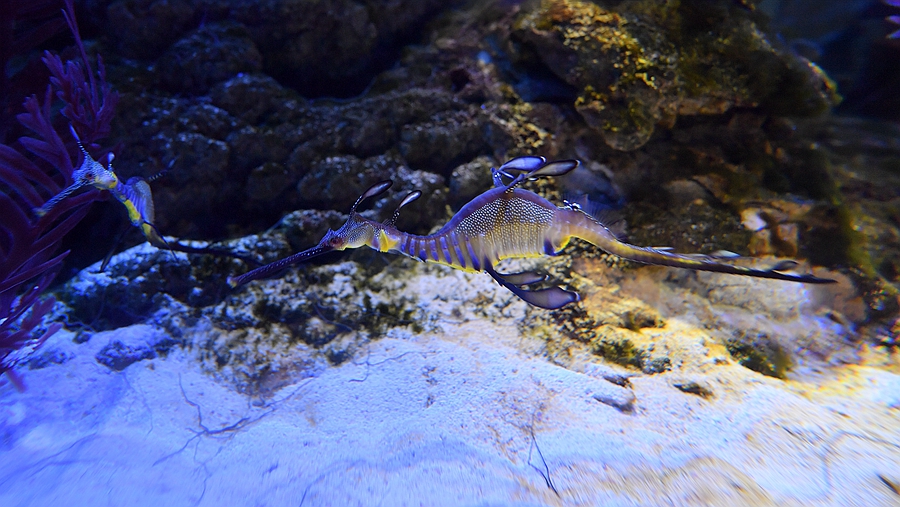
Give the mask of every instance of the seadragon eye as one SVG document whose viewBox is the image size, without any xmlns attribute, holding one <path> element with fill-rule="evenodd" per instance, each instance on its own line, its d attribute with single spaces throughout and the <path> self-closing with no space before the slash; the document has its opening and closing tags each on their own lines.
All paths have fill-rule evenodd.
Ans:
<svg viewBox="0 0 900 507">
<path fill-rule="evenodd" d="M 334 232 L 333 230 L 329 229 L 326 234 L 322 241 L 325 246 L 335 249 L 341 249 L 344 244 L 344 238 Z"/>
</svg>

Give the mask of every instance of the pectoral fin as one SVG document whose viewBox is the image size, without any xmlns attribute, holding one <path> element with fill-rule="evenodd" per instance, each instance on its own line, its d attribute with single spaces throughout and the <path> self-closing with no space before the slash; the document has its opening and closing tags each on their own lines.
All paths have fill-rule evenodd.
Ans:
<svg viewBox="0 0 900 507">
<path fill-rule="evenodd" d="M 507 282 L 517 286 L 538 283 L 547 279 L 546 275 L 543 275 L 533 272 L 524 271 L 522 272 L 506 274 L 502 273 L 497 273 L 498 276 L 502 278 Z"/>
<path fill-rule="evenodd" d="M 539 168 L 530 172 L 526 176 L 526 178 L 551 177 L 560 176 L 570 172 L 578 166 L 580 162 L 577 160 L 561 160 L 548 163 Z"/>
<path fill-rule="evenodd" d="M 541 308 L 551 310 L 558 309 L 570 303 L 580 300 L 580 296 L 574 292 L 564 290 L 557 286 L 548 288 L 530 291 L 518 288 L 511 289 L 516 295 L 528 303 Z"/>
<path fill-rule="evenodd" d="M 542 289 L 532 290 L 525 289 L 520 286 L 542 281 L 547 277 L 531 272 L 524 272 L 509 274 L 499 274 L 490 266 L 486 266 L 486 271 L 500 284 L 531 305 L 546 309 L 558 309 L 570 303 L 580 300 L 580 296 L 574 292 L 564 290 L 557 286 Z"/>
</svg>

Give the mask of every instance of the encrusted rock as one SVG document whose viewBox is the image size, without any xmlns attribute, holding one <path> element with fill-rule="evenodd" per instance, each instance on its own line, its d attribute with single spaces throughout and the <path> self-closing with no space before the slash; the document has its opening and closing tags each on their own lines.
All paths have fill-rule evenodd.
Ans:
<svg viewBox="0 0 900 507">
<path fill-rule="evenodd" d="M 404 127 L 401 134 L 400 152 L 412 167 L 442 174 L 446 174 L 456 165 L 472 158 L 480 153 L 485 147 L 484 135 L 477 119 L 465 111 L 436 115 L 427 122 Z"/>
<path fill-rule="evenodd" d="M 398 160 L 388 156 L 371 157 L 363 160 L 353 156 L 329 157 L 323 160 L 297 184 L 297 191 L 304 201 L 318 207 L 348 211 L 357 198 L 375 182 L 391 179 L 395 181 L 396 190 L 384 198 L 377 207 L 385 219 L 390 217 L 393 209 L 408 192 L 418 190 L 422 192 L 422 202 L 413 206 L 420 206 L 417 213 L 403 213 L 400 224 L 409 227 L 421 226 L 431 223 L 438 217 L 444 217 L 447 193 L 442 179 L 433 173 L 422 171 L 412 171 Z"/>
<path fill-rule="evenodd" d="M 566 82 L 580 90 L 575 106 L 589 125 L 601 132 L 608 145 L 619 150 L 632 150 L 646 144 L 657 125 L 671 127 L 679 115 L 720 114 L 733 107 L 763 107 L 784 114 L 810 114 L 824 111 L 837 102 L 834 84 L 813 64 L 789 53 L 774 49 L 756 26 L 748 11 L 733 2 L 657 2 L 653 0 L 619 3 L 607 9 L 595 3 L 575 0 L 548 0 L 519 20 L 516 34 L 530 45 L 548 68 Z"/>
<path fill-rule="evenodd" d="M 479 157 L 468 163 L 460 165 L 453 169 L 450 178 L 449 192 L 451 205 L 457 209 L 492 186 L 491 167 L 496 166 L 489 157 Z"/>
<path fill-rule="evenodd" d="M 236 76 L 215 86 L 210 92 L 210 97 L 212 104 L 225 110 L 237 118 L 251 125 L 257 125 L 266 115 L 282 106 L 283 102 L 289 99 L 298 100 L 291 93 L 272 78 L 263 74 L 244 73 Z"/>
<path fill-rule="evenodd" d="M 792 363 L 790 355 L 785 351 L 779 343 L 765 334 L 749 333 L 736 333 L 736 336 L 727 342 L 727 349 L 734 359 L 744 366 L 765 375 L 780 378 L 784 378 Z"/>
<path fill-rule="evenodd" d="M 273 162 L 267 162 L 256 168 L 251 171 L 247 183 L 247 195 L 252 199 L 260 201 L 267 201 L 277 198 L 283 191 L 289 187 L 291 183 L 291 179 L 288 172 L 283 165 Z"/>
<path fill-rule="evenodd" d="M 737 216 L 725 209 L 713 206 L 707 202 L 696 199 L 677 209 L 677 213 L 671 212 L 672 208 L 660 206 L 650 203 L 644 203 L 626 206 L 624 213 L 628 222 L 630 235 L 629 240 L 636 244 L 666 247 L 672 247 L 675 251 L 690 253 L 710 253 L 721 250 L 739 253 L 746 252 L 750 237 L 749 232 L 741 226 Z"/>
<path fill-rule="evenodd" d="M 402 1 L 385 3 L 372 1 L 330 0 L 311 2 L 296 0 L 232 0 L 230 14 L 234 19 L 247 26 L 265 58 L 265 69 L 269 74 L 309 95 L 351 96 L 359 93 L 371 79 L 375 71 L 385 68 L 402 35 L 425 20 L 444 3 L 433 0 Z"/>
<path fill-rule="evenodd" d="M 196 5 L 192 2 L 182 1 L 126 0 L 111 1 L 106 9 L 110 30 L 122 51 L 130 57 L 147 58 L 157 57 L 188 30 L 193 26 Z"/>
<path fill-rule="evenodd" d="M 200 94 L 207 93 L 212 86 L 242 72 L 258 72 L 262 66 L 262 57 L 250 38 L 247 30 L 241 25 L 229 21 L 205 25 L 191 35 L 172 45 L 161 58 L 158 65 L 163 85 L 173 92 Z"/>
<path fill-rule="evenodd" d="M 97 362 L 113 370 L 121 371 L 135 362 L 146 359 L 152 359 L 156 357 L 155 351 L 151 348 L 147 346 L 132 347 L 124 344 L 120 341 L 113 341 L 101 350 L 96 356 Z"/>
<path fill-rule="evenodd" d="M 240 194 L 241 184 L 229 178 L 228 169 L 230 151 L 228 143 L 191 132 L 186 132 L 171 138 L 160 136 L 153 140 L 160 144 L 166 160 L 171 160 L 164 182 L 169 192 L 154 192 L 155 208 L 178 210 L 178 214 L 167 214 L 155 224 L 164 233 L 180 228 L 183 236 L 194 237 L 201 236 L 199 229 L 203 228 L 207 236 L 217 227 L 223 227 L 222 215 L 226 216 L 232 212 L 231 203 Z M 193 217 L 192 223 L 170 229 L 169 220 L 183 220 L 188 217 Z"/>
<path fill-rule="evenodd" d="M 379 181 L 390 179 L 400 161 L 381 156 L 364 159 L 350 155 L 328 157 L 320 161 L 313 170 L 303 177 L 297 185 L 297 190 L 301 198 L 313 206 L 334 209 L 343 209 L 348 210 L 358 197 L 373 184 Z"/>
</svg>

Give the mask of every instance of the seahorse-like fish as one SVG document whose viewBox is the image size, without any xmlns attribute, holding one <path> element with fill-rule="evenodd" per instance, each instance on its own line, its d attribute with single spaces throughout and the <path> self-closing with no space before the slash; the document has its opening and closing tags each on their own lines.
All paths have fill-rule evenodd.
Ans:
<svg viewBox="0 0 900 507">
<path fill-rule="evenodd" d="M 328 230 L 319 245 L 238 276 L 228 278 L 232 288 L 271 275 L 290 265 L 306 261 L 325 252 L 367 246 L 381 252 L 396 253 L 423 261 L 441 264 L 469 272 L 486 272 L 499 283 L 530 304 L 547 309 L 556 309 L 580 299 L 578 294 L 556 286 L 534 289 L 527 287 L 545 281 L 545 276 L 532 272 L 504 274 L 496 271 L 495 264 L 506 258 L 530 258 L 557 254 L 574 238 L 582 239 L 613 255 L 641 263 L 814 284 L 831 283 L 835 281 L 806 274 L 787 273 L 798 264 L 794 261 L 783 261 L 768 269 L 756 269 L 723 263 L 721 257 L 673 253 L 666 249 L 635 246 L 622 241 L 602 222 L 575 205 L 557 206 L 535 193 L 518 187 L 524 180 L 564 175 L 579 166 L 578 160 L 547 161 L 542 157 L 526 156 L 514 159 L 492 171 L 494 187 L 465 204 L 437 233 L 423 236 L 400 231 L 394 225 L 401 208 L 419 197 L 420 192 L 412 192 L 404 198 L 390 220 L 382 223 L 362 217 L 356 210 L 363 200 L 380 195 L 392 185 L 391 180 L 377 183 L 360 196 L 351 208 L 348 221 L 336 231 Z"/>
<path fill-rule="evenodd" d="M 155 226 L 155 209 L 150 186 L 148 180 L 138 177 L 133 177 L 122 183 L 112 168 L 113 155 L 109 154 L 109 159 L 106 168 L 97 161 L 87 152 L 74 128 L 70 124 L 70 130 L 83 156 L 82 164 L 72 172 L 73 183 L 51 198 L 42 207 L 34 209 L 36 216 L 43 216 L 65 199 L 83 187 L 92 187 L 96 189 L 109 191 L 125 208 L 132 225 L 139 228 L 149 243 L 157 247 L 186 253 L 207 254 L 235 257 L 254 264 L 258 264 L 255 260 L 243 255 L 228 251 L 212 248 L 195 248 L 176 241 L 167 241 L 160 235 Z"/>
</svg>

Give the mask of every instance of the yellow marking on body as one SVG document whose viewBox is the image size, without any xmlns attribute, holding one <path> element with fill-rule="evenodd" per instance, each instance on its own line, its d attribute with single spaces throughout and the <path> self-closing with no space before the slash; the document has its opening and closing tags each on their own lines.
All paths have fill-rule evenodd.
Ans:
<svg viewBox="0 0 900 507">
<path fill-rule="evenodd" d="M 497 255 L 497 261 L 514 258 L 519 259 L 539 258 L 545 256 L 545 254 L 536 252 L 524 253 L 526 254 L 518 253 L 506 255 Z"/>
<path fill-rule="evenodd" d="M 104 180 L 98 176 L 94 176 L 90 183 L 91 185 L 100 190 L 113 190 L 118 186 L 119 182 L 117 175 L 111 171 L 104 168 L 98 164 L 105 178 Z"/>
<path fill-rule="evenodd" d="M 429 258 L 424 262 L 438 264 L 446 266 L 468 273 L 479 273 L 482 271 L 476 271 L 470 266 L 463 268 L 461 265 L 453 263 L 449 263 L 442 260 L 434 260 Z M 415 258 L 418 259 L 418 257 Z"/>
<path fill-rule="evenodd" d="M 121 201 L 126 208 L 130 221 L 135 225 L 140 225 L 144 222 L 144 218 L 131 200 L 127 199 Z"/>
<path fill-rule="evenodd" d="M 380 252 L 387 252 L 393 249 L 396 250 L 400 241 L 399 238 L 391 238 L 383 228 L 377 232 L 373 246 Z"/>
</svg>

